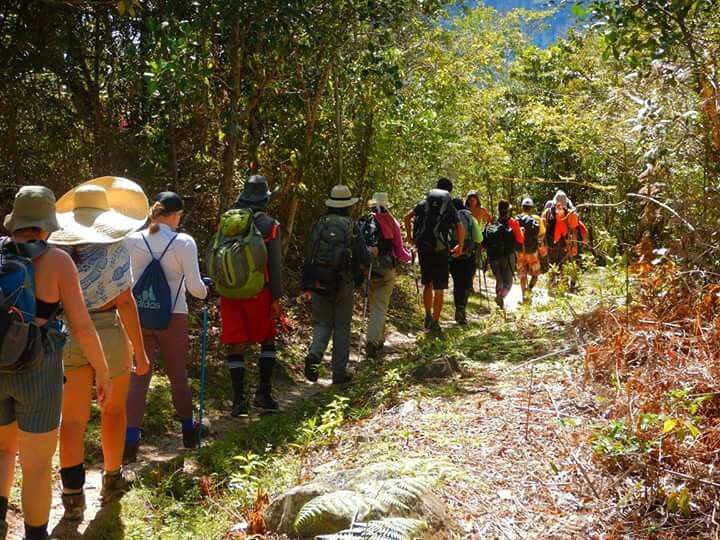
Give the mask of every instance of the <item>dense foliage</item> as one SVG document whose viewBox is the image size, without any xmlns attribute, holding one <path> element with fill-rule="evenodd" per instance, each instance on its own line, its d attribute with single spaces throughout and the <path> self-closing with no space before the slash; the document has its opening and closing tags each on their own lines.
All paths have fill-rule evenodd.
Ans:
<svg viewBox="0 0 720 540">
<path fill-rule="evenodd" d="M 504 16 L 485 6 L 444 11 L 440 2 L 411 0 L 282 2 L 227 0 L 197 1 L 125 0 L 117 2 L 9 0 L 0 11 L 1 64 L 4 76 L 0 82 L 0 172 L 4 188 L 39 181 L 61 192 L 73 183 L 106 173 L 139 178 L 150 192 L 167 186 L 193 198 L 194 208 L 187 225 L 199 234 L 212 228 L 219 210 L 228 206 L 248 172 L 260 171 L 283 188 L 276 210 L 293 240 L 320 211 L 325 194 L 337 181 L 346 183 L 364 198 L 376 189 L 389 189 L 399 208 L 408 207 L 442 173 L 454 178 L 460 191 L 479 189 L 491 207 L 502 195 L 516 201 L 526 193 L 544 203 L 558 187 L 567 190 L 576 204 L 585 204 L 584 219 L 592 225 L 596 245 L 607 230 L 622 243 L 634 243 L 648 230 L 658 246 L 676 238 L 678 252 L 685 256 L 693 238 L 680 238 L 679 220 L 648 200 L 624 197 L 630 191 L 665 202 L 696 227 L 714 234 L 720 214 L 717 195 L 720 136 L 717 103 L 720 14 L 713 0 L 664 1 L 599 0 L 573 10 L 583 21 L 578 31 L 544 50 L 532 45 L 532 32 L 542 28 L 544 13 L 515 10 Z M 713 251 L 703 246 L 703 263 L 711 262 Z"/>
</svg>

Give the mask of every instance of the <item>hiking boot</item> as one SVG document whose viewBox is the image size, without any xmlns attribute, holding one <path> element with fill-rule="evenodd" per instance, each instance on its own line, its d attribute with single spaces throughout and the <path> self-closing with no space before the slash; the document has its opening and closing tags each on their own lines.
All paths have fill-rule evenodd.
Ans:
<svg viewBox="0 0 720 540">
<path fill-rule="evenodd" d="M 504 309 L 504 301 L 503 297 L 497 296 L 496 295 L 495 302 L 500 308 L 500 309 Z"/>
<path fill-rule="evenodd" d="M 124 448 L 122 462 L 124 465 L 133 463 L 137 462 L 137 455 L 139 450 L 140 442 L 132 443 L 127 443 L 126 441 Z"/>
<path fill-rule="evenodd" d="M 273 399 L 272 393 L 270 389 L 258 389 L 255 395 L 253 402 L 253 407 L 261 410 L 268 411 L 278 411 L 279 407 L 278 403 Z"/>
<path fill-rule="evenodd" d="M 131 489 L 134 478 L 121 468 L 120 470 L 113 474 L 103 473 L 101 493 L 100 492 L 101 506 L 104 506 L 118 500 Z"/>
<path fill-rule="evenodd" d="M 353 380 L 354 376 L 352 372 L 346 370 L 344 373 L 337 375 L 334 374 L 332 378 L 332 384 L 337 386 L 342 385 L 350 384 Z"/>
<path fill-rule="evenodd" d="M 429 330 L 433 322 L 432 315 L 430 312 L 426 312 L 424 322 L 424 328 L 425 330 Z"/>
<path fill-rule="evenodd" d="M 196 448 L 199 444 L 200 437 L 199 436 L 199 425 L 197 422 L 193 422 L 193 426 L 190 428 L 183 428 L 182 431 L 183 446 L 188 449 Z"/>
<path fill-rule="evenodd" d="M 374 360 L 378 358 L 382 350 L 382 345 L 372 342 L 367 342 L 366 347 L 366 354 L 368 358 Z"/>
<path fill-rule="evenodd" d="M 245 417 L 249 415 L 249 410 L 247 402 L 243 399 L 235 399 L 233 403 L 230 415 L 235 418 L 240 417 Z"/>
<path fill-rule="evenodd" d="M 8 532 L 8 525 L 6 521 L 1 521 L 0 524 L 0 540 L 5 540 Z"/>
<path fill-rule="evenodd" d="M 455 312 L 455 320 L 458 325 L 467 325 L 466 308 L 463 306 L 459 306 L 461 307 L 456 307 Z"/>
<path fill-rule="evenodd" d="M 62 519 L 68 521 L 82 521 L 84 518 L 84 512 L 86 508 L 85 494 L 82 490 L 81 492 L 68 494 L 69 493 L 62 493 L 61 498 L 64 509 L 64 513 Z"/>
<path fill-rule="evenodd" d="M 304 374 L 307 380 L 311 382 L 317 382 L 319 375 L 319 371 L 318 366 L 320 362 L 314 355 L 308 354 L 305 358 Z"/>
<path fill-rule="evenodd" d="M 431 336 L 440 337 L 442 334 L 442 329 L 441 329 L 439 321 L 437 321 L 433 320 L 429 328 L 428 327 L 428 332 Z"/>
</svg>

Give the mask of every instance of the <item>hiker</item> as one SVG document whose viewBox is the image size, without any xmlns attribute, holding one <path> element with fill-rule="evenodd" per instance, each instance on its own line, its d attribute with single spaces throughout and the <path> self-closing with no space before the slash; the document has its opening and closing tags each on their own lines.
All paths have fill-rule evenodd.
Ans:
<svg viewBox="0 0 720 540">
<path fill-rule="evenodd" d="M 64 251 L 46 245 L 47 236 L 59 229 L 55 206 L 55 196 L 48 188 L 40 186 L 24 186 L 16 193 L 11 213 L 4 218 L 4 226 L 11 236 L 3 240 L 0 249 L 0 287 L 2 302 L 0 314 L 0 344 L 4 353 L 0 358 L 0 538 L 5 538 L 8 528 L 6 517 L 15 468 L 15 459 L 18 452 L 22 476 L 22 508 L 25 525 L 25 539 L 42 540 L 49 538 L 47 530 L 52 496 L 52 458 L 55 452 L 62 405 L 63 383 L 62 353 L 65 339 L 56 317 L 61 307 L 77 344 L 94 368 L 100 408 L 104 409 L 112 395 L 110 376 L 101 344 L 84 303 L 78 272 L 71 258 Z M 20 349 L 4 342 L 21 321 L 30 322 L 37 331 Z M 25 279 L 26 272 L 35 272 L 21 293 L 16 292 Z"/>
<path fill-rule="evenodd" d="M 232 417 L 247 416 L 249 411 L 244 388 L 248 345 L 261 344 L 259 362 L 259 380 L 252 405 L 259 410 L 276 411 L 279 407 L 272 394 L 272 376 L 276 361 L 276 349 L 275 340 L 280 312 L 282 254 L 279 222 L 265 212 L 266 207 L 279 191 L 279 186 L 271 191 L 265 176 L 253 175 L 245 183 L 244 188 L 235 201 L 234 208 L 223 214 L 208 253 L 208 267 L 216 292 L 220 296 L 221 342 L 230 347 L 225 360 L 229 369 L 233 392 Z"/>
<path fill-rule="evenodd" d="M 521 248 L 517 254 L 517 269 L 520 280 L 523 302 L 531 301 L 532 291 L 538 280 L 541 270 L 541 264 L 539 251 L 545 235 L 545 225 L 543 220 L 538 216 L 532 213 L 535 205 L 533 200 L 529 197 L 525 197 L 522 201 L 522 213 L 515 217 L 523 232 L 524 241 Z"/>
<path fill-rule="evenodd" d="M 524 236 L 517 221 L 510 216 L 511 205 L 506 199 L 498 202 L 498 218 L 486 226 L 483 236 L 483 246 L 487 251 L 488 261 L 496 281 L 496 296 L 495 301 L 500 308 L 504 310 L 504 300 L 509 293 L 512 287 L 516 261 L 515 251 L 517 246 L 524 245 Z"/>
<path fill-rule="evenodd" d="M 305 359 L 304 374 L 308 381 L 315 382 L 319 379 L 319 366 L 331 338 L 333 339 L 332 365 L 332 384 L 339 385 L 351 382 L 354 374 L 347 368 L 350 349 L 350 336 L 353 305 L 353 295 L 355 287 L 362 282 L 362 272 L 370 267 L 371 255 L 378 255 L 378 249 L 368 250 L 358 224 L 350 218 L 350 209 L 360 200 L 352 195 L 350 189 L 344 185 L 337 185 L 332 188 L 329 198 L 325 202 L 327 210 L 313 226 L 306 247 L 303 271 L 303 289 L 311 293 L 312 303 L 313 338 Z"/>
<path fill-rule="evenodd" d="M 478 192 L 474 190 L 472 190 L 467 193 L 464 205 L 472 214 L 482 229 L 487 224 L 492 222 L 492 215 L 488 210 L 481 205 Z"/>
<path fill-rule="evenodd" d="M 474 190 L 472 190 L 467 193 L 465 200 L 465 207 L 471 212 L 477 223 L 480 229 L 480 238 L 485 225 L 492 222 L 492 216 L 488 210 L 481 205 L 478 192 Z M 475 277 L 478 269 L 483 267 L 482 252 L 482 247 L 478 246 L 476 250 L 475 265 L 471 279 L 471 287 L 470 292 L 473 292 Z"/>
<path fill-rule="evenodd" d="M 467 304 L 472 288 L 473 279 L 476 269 L 476 252 L 482 238 L 482 234 L 479 224 L 470 211 L 464 205 L 461 199 L 455 197 L 453 201 L 465 233 L 462 255 L 450 258 L 449 269 L 453 279 L 453 295 L 455 307 L 455 320 L 458 325 L 467 325 Z M 457 242 L 454 228 L 450 230 L 450 247 L 454 248 Z"/>
<path fill-rule="evenodd" d="M 198 443 L 198 426 L 193 420 L 192 396 L 187 374 L 189 356 L 187 292 L 199 299 L 205 299 L 208 292 L 200 274 L 196 242 L 190 235 L 176 232 L 182 219 L 184 208 L 183 198 L 173 192 L 164 192 L 157 194 L 149 213 L 149 228 L 131 234 L 124 240 L 130 256 L 135 284 L 133 290 L 140 316 L 145 352 L 152 364 L 156 364 L 158 352 L 162 358 L 165 370 L 170 382 L 171 393 L 176 416 L 180 421 L 184 448 L 195 448 Z M 145 374 L 132 373 L 127 403 L 128 426 L 126 431 L 123 463 L 136 462 L 139 447 L 148 391 L 152 376 L 152 368 Z"/>
<path fill-rule="evenodd" d="M 545 246 L 547 247 L 548 263 L 561 266 L 569 259 L 568 242 L 568 235 L 578 227 L 578 217 L 574 206 L 563 190 L 558 190 L 552 200 L 547 202 L 542 215 L 546 230 L 545 235 Z"/>
<path fill-rule="evenodd" d="M 444 290 L 448 288 L 449 272 L 449 256 L 457 257 L 462 254 L 465 237 L 465 232 L 450 194 L 453 188 L 452 180 L 442 176 L 437 182 L 436 187 L 428 192 L 425 199 L 416 205 L 404 218 L 408 243 L 414 244 L 418 253 L 421 271 L 421 281 L 424 287 L 423 296 L 425 311 L 424 328 L 435 335 L 441 332 L 439 322 L 444 300 Z M 455 227 L 457 243 L 451 252 L 449 248 L 449 230 Z"/>
<path fill-rule="evenodd" d="M 368 358 L 376 358 L 383 349 L 385 338 L 385 322 L 391 296 L 397 276 L 396 269 L 398 263 L 409 263 L 412 259 L 411 253 L 403 245 L 400 224 L 390 212 L 390 204 L 387 192 L 376 192 L 367 204 L 372 209 L 372 214 L 361 221 L 361 229 L 367 246 L 377 248 L 378 252 L 372 259 L 372 271 L 369 284 L 369 319 L 367 328 L 366 351 Z"/>
<path fill-rule="evenodd" d="M 129 489 L 130 483 L 123 473 L 122 462 L 126 428 L 126 403 L 133 360 L 138 374 L 142 375 L 149 370 L 136 304 L 132 293 L 131 264 L 129 253 L 122 239 L 145 224 L 148 211 L 147 198 L 138 184 L 124 178 L 103 177 L 86 182 L 71 190 L 58 200 L 56 207 L 61 229 L 50 236 L 49 243 L 68 251 L 77 266 L 85 303 L 103 346 L 114 389 L 100 414 L 103 463 L 101 502 L 104 506 L 117 499 Z M 66 380 L 63 397 L 62 420 L 60 428 L 60 471 L 65 520 L 82 521 L 85 508 L 84 484 L 85 480 L 85 452 L 84 437 L 90 416 L 93 384 L 98 375 L 82 348 L 78 347 L 77 336 L 71 332 L 64 350 L 63 360 Z"/>
</svg>

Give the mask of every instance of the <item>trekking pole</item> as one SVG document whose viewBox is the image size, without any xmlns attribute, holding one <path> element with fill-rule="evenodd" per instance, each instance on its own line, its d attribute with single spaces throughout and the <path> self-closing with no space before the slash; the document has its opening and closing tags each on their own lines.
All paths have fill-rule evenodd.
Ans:
<svg viewBox="0 0 720 540">
<path fill-rule="evenodd" d="M 198 445 L 200 446 L 202 438 L 203 430 L 204 400 L 205 396 L 206 376 L 207 344 L 208 320 L 208 316 L 209 306 L 208 297 L 206 297 L 203 303 L 202 325 L 201 342 L 201 355 L 200 378 L 199 412 L 198 419 Z"/>
<path fill-rule="evenodd" d="M 412 258 L 411 265 L 413 277 L 415 283 L 416 291 L 416 298 L 421 305 L 420 296 L 420 289 L 419 284 L 415 262 L 417 253 L 415 249 L 412 249 L 411 254 L 412 252 Z"/>
<path fill-rule="evenodd" d="M 362 319 L 364 323 L 366 317 L 368 305 L 369 292 L 370 286 L 370 282 L 372 278 L 372 271 L 373 265 L 372 260 L 368 270 L 368 275 L 366 280 L 364 294 L 363 312 Z"/>
</svg>

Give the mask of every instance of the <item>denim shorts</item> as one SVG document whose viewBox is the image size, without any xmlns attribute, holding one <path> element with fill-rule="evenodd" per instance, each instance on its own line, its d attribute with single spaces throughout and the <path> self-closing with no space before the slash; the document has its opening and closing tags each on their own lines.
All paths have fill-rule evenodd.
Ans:
<svg viewBox="0 0 720 540">
<path fill-rule="evenodd" d="M 42 363 L 31 370 L 18 373 L 0 373 L 0 426 L 8 425 L 16 421 L 20 430 L 30 433 L 47 433 L 59 428 L 62 405 L 63 383 L 63 372 L 62 357 L 65 335 L 54 328 L 47 328 L 45 335 L 45 353 Z"/>
</svg>

